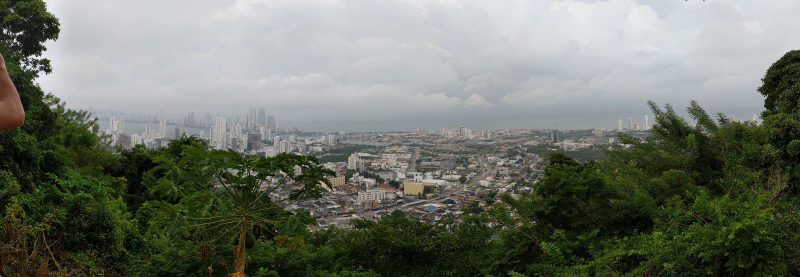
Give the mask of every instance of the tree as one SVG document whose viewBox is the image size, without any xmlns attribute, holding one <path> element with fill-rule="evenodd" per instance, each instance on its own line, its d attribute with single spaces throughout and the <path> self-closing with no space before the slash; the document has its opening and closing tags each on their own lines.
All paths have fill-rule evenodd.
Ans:
<svg viewBox="0 0 800 277">
<path fill-rule="evenodd" d="M 390 216 L 394 218 L 405 218 L 406 214 L 405 212 L 399 209 L 396 209 L 390 213 Z"/>
<path fill-rule="evenodd" d="M 254 228 L 265 230 L 276 228 L 286 230 L 296 230 L 297 223 L 310 216 L 300 217 L 278 224 L 282 209 L 278 204 L 287 201 L 295 201 L 303 197 L 317 197 L 321 194 L 320 182 L 330 185 L 327 178 L 335 173 L 321 166 L 316 158 L 283 153 L 273 157 L 244 156 L 233 151 L 211 150 L 201 146 L 184 146 L 185 150 L 182 159 L 163 158 L 156 161 L 167 171 L 152 190 L 171 199 L 180 199 L 180 204 L 193 214 L 188 220 L 191 227 L 200 228 L 214 234 L 215 238 L 208 242 L 214 242 L 232 232 L 237 233 L 238 242 L 234 252 L 236 261 L 234 272 L 243 277 L 246 263 L 246 252 L 248 235 Z M 291 184 L 299 187 L 283 198 L 273 200 L 270 194 Z M 161 221 L 167 223 L 175 216 L 163 215 Z M 165 206 L 163 200 L 159 205 Z"/>
<path fill-rule="evenodd" d="M 465 184 L 467 181 L 467 180 L 466 176 L 460 176 L 462 177 L 458 177 L 460 178 L 458 179 L 461 184 Z"/>
</svg>

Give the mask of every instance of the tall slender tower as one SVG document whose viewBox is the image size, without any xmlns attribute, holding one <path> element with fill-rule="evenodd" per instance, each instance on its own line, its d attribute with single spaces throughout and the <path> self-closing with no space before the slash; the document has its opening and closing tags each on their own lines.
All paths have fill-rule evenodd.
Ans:
<svg viewBox="0 0 800 277">
<path fill-rule="evenodd" d="M 622 123 L 622 119 L 619 119 L 618 122 L 618 131 L 622 132 L 621 131 L 623 130 Z"/>
<path fill-rule="evenodd" d="M 275 129 L 275 125 L 274 116 L 268 116 L 267 119 L 267 128 L 274 131 Z"/>
<path fill-rule="evenodd" d="M 628 119 L 629 123 L 629 127 L 628 130 L 633 130 L 633 124 L 632 119 L 630 116 Z"/>
<path fill-rule="evenodd" d="M 265 127 L 267 126 L 266 113 L 266 109 L 264 108 L 259 108 L 258 111 L 258 117 L 257 121 L 258 127 Z"/>
<path fill-rule="evenodd" d="M 166 132 L 166 121 L 162 115 L 159 122 L 159 133 L 161 138 L 166 138 L 167 133 Z"/>
<path fill-rule="evenodd" d="M 648 130 L 652 127 L 650 127 L 650 122 L 649 117 L 648 115 L 644 115 L 644 120 L 645 118 L 644 125 L 644 130 Z"/>
</svg>

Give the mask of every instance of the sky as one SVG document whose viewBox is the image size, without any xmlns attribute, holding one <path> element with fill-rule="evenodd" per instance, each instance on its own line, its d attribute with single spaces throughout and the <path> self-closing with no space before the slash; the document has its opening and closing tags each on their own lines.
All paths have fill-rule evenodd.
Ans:
<svg viewBox="0 0 800 277">
<path fill-rule="evenodd" d="M 72 0 L 47 2 L 49 11 L 61 20 L 60 39 L 47 45 L 54 72 L 39 79 L 42 88 L 65 101 L 72 109 L 111 109 L 128 112 L 183 114 L 190 112 L 244 117 L 250 108 L 266 108 L 282 125 L 320 131 L 380 131 L 468 127 L 475 129 L 542 128 L 613 128 L 620 118 L 642 122 L 650 111 L 645 102 L 669 103 L 681 111 L 694 99 L 710 113 L 720 112 L 748 119 L 763 110 L 763 97 L 756 91 L 766 70 L 787 51 L 799 48 L 800 1 L 653 0 L 561 1 L 550 0 L 502 1 L 407 0 L 384 1 L 370 0 L 170 0 Z"/>
</svg>

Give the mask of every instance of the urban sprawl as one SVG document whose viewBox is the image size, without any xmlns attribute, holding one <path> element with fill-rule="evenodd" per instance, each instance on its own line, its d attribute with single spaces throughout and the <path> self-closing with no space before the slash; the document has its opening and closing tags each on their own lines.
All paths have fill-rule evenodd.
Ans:
<svg viewBox="0 0 800 277">
<path fill-rule="evenodd" d="M 651 126 L 651 117 L 645 115 L 642 123 L 634 122 L 632 118 L 619 119 L 617 128 L 581 130 L 536 129 L 498 130 L 473 130 L 468 128 L 372 133 L 337 132 L 333 133 L 305 132 L 296 127 L 284 128 L 262 109 L 251 109 L 247 115 L 240 117 L 213 117 L 209 114 L 199 117 L 192 113 L 182 117 L 168 118 L 162 115 L 136 115 L 89 109 L 99 120 L 109 120 L 109 127 L 98 134 L 108 136 L 109 146 L 130 149 L 139 145 L 149 148 L 165 147 L 170 141 L 188 135 L 186 127 L 202 128 L 196 136 L 208 142 L 209 147 L 224 150 L 231 149 L 246 155 L 273 156 L 283 153 L 316 156 L 325 167 L 337 173 L 323 185 L 325 192 L 319 199 L 302 199 L 283 208 L 292 211 L 303 209 L 316 218 L 319 226 L 309 226 L 313 231 L 334 226 L 341 229 L 350 229 L 349 221 L 356 218 L 372 220 L 398 213 L 429 224 L 459 224 L 462 215 L 479 213 L 497 203 L 501 194 L 515 194 L 532 191 L 545 166 L 544 156 L 553 152 L 561 152 L 580 162 L 587 162 L 606 157 L 606 152 L 627 147 L 619 142 L 616 135 L 622 133 L 637 137 L 645 137 Z M 148 125 L 142 134 L 129 134 L 125 132 L 126 121 Z M 295 187 L 289 187 L 273 192 L 273 199 L 284 199 Z M 730 116 L 730 121 L 740 121 L 736 116 Z M 177 127 L 167 131 L 167 124 Z M 754 116 L 751 123 L 759 119 Z"/>
</svg>

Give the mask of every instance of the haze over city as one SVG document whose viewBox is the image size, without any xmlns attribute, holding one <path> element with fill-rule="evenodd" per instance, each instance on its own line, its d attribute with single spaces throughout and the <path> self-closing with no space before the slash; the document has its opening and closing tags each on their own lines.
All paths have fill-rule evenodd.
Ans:
<svg viewBox="0 0 800 277">
<path fill-rule="evenodd" d="M 790 34 L 800 21 L 796 14 L 800 1 L 564 1 L 364 1 L 102 1 L 47 1 L 49 10 L 60 19 L 62 30 L 59 40 L 46 44 L 55 73 L 39 79 L 43 89 L 65 100 L 73 108 L 112 109 L 125 112 L 184 114 L 189 112 L 244 116 L 250 108 L 267 108 L 269 113 L 284 119 L 284 124 L 322 131 L 377 131 L 466 126 L 477 128 L 552 128 L 556 123 L 563 128 L 615 127 L 617 119 L 648 114 L 647 100 L 672 104 L 681 111 L 693 98 L 709 111 L 748 117 L 763 110 L 762 97 L 755 92 L 765 69 L 800 39 Z"/>
</svg>

